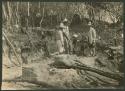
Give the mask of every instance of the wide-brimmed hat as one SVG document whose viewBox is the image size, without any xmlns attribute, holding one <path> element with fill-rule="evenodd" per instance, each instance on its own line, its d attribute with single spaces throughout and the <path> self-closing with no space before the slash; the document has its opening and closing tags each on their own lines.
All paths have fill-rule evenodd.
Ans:
<svg viewBox="0 0 125 91">
<path fill-rule="evenodd" d="M 73 34 L 73 37 L 78 37 L 78 35 L 77 34 Z"/>
<path fill-rule="evenodd" d="M 93 24 L 90 22 L 87 24 L 90 26 Z"/>
<path fill-rule="evenodd" d="M 68 22 L 68 19 L 66 18 L 62 21 L 64 22 Z"/>
<path fill-rule="evenodd" d="M 62 23 L 60 23 L 59 28 L 64 28 L 64 24 Z"/>
</svg>

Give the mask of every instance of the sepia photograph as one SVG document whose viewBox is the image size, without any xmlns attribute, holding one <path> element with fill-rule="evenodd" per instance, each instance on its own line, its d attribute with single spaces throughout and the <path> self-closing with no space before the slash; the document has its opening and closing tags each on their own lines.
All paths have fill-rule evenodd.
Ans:
<svg viewBox="0 0 125 91">
<path fill-rule="evenodd" d="M 25 2 L 21 1 L 2 1 L 2 64 L 2 90 L 31 90 L 54 89 L 113 89 L 124 88 L 124 65 L 123 44 L 124 38 L 123 29 L 124 21 L 123 2 L 37 2 L 39 1 L 33 2 L 29 1 Z"/>
</svg>

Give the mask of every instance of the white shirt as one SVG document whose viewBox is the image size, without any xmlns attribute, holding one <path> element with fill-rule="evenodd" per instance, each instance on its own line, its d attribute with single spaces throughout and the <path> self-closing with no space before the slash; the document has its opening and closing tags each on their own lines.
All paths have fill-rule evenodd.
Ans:
<svg viewBox="0 0 125 91">
<path fill-rule="evenodd" d="M 89 40 L 90 44 L 91 43 L 96 41 L 96 32 L 94 28 L 90 27 L 89 36 L 88 34 Z"/>
<path fill-rule="evenodd" d="M 66 35 L 68 38 L 69 36 L 69 27 L 68 26 L 64 26 L 63 31 Z"/>
</svg>

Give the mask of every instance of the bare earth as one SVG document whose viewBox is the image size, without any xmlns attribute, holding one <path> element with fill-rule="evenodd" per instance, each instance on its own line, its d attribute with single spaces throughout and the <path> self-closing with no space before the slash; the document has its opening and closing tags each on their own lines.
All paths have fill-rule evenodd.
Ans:
<svg viewBox="0 0 125 91">
<path fill-rule="evenodd" d="M 46 82 L 46 83 L 62 87 L 63 88 L 65 88 L 64 84 L 72 85 L 70 83 L 74 82 L 72 81 L 76 81 L 76 82 L 80 80 L 80 79 L 79 75 L 78 75 L 76 70 L 72 69 L 59 69 L 50 67 L 50 64 L 54 61 L 51 59 L 43 59 L 45 60 L 40 59 L 38 60 L 36 61 L 38 62 L 31 63 L 27 65 L 24 65 L 22 66 L 29 67 L 27 66 L 32 67 L 36 69 L 34 72 L 39 76 L 36 78 L 40 80 L 38 81 Z M 3 72 L 2 76 L 3 78 L 1 79 L 6 80 L 10 80 L 15 79 L 19 77 L 21 77 L 22 73 L 22 67 L 18 67 L 14 66 L 15 67 L 8 67 L 12 64 L 9 64 L 9 62 L 8 57 L 5 57 L 4 55 L 3 60 L 4 60 L 3 63 L 3 67 L 2 72 Z M 45 87 L 39 86 L 35 84 L 24 82 L 3 82 L 2 85 L 2 89 L 5 90 L 12 90 L 12 89 L 14 90 L 19 89 L 17 90 L 22 89 L 38 89 L 43 88 Z M 82 62 L 87 65 L 92 66 L 94 65 L 94 59 L 96 58 L 92 57 L 80 57 L 81 62 Z M 87 86 L 87 82 L 83 82 L 86 84 Z"/>
</svg>

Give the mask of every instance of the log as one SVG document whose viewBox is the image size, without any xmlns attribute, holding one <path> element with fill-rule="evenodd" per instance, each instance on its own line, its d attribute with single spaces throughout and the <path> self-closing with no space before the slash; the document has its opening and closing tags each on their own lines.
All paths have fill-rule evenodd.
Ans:
<svg viewBox="0 0 125 91">
<path fill-rule="evenodd" d="M 85 71 L 85 72 L 88 76 L 92 78 L 98 83 L 102 84 L 102 85 L 106 84 L 107 86 L 107 84 L 111 86 L 118 86 L 119 85 L 118 81 L 114 80 L 111 79 L 97 74 L 92 72 Z"/>
<path fill-rule="evenodd" d="M 78 70 L 78 74 L 82 77 L 80 78 L 87 80 L 88 83 L 89 81 L 91 85 L 92 84 L 98 86 L 119 86 L 119 82 L 117 81 L 106 77 L 93 72 L 91 72 L 83 70 Z"/>
<path fill-rule="evenodd" d="M 42 86 L 45 88 L 57 88 L 57 87 L 52 85 L 45 82 L 39 81 L 29 80 L 25 80 L 17 79 L 19 80 L 11 79 L 6 79 L 1 82 L 25 82 L 34 84 Z"/>
<path fill-rule="evenodd" d="M 66 68 L 70 68 L 84 70 L 94 72 L 100 75 L 106 76 L 106 77 L 114 79 L 119 81 L 123 80 L 124 76 L 124 74 L 120 73 L 116 73 L 104 71 L 96 68 L 90 67 L 82 63 L 77 59 L 73 60 L 73 58 L 70 58 L 68 55 L 68 57 L 64 55 L 65 56 L 57 56 L 55 60 L 55 61 L 60 63 L 64 65 L 65 65 Z"/>
<path fill-rule="evenodd" d="M 114 79 L 119 81 L 123 80 L 124 76 L 124 74 L 120 73 L 107 72 L 99 69 L 90 67 L 82 63 L 78 64 L 77 62 L 75 66 L 72 66 L 72 68 L 73 68 L 77 69 L 75 68 L 83 70 L 91 71 L 104 76 Z"/>
</svg>

